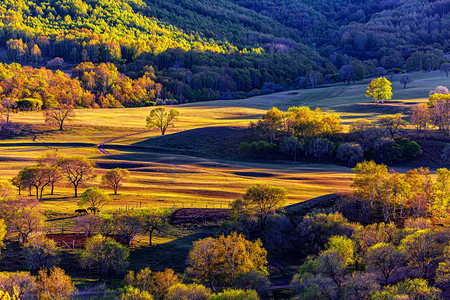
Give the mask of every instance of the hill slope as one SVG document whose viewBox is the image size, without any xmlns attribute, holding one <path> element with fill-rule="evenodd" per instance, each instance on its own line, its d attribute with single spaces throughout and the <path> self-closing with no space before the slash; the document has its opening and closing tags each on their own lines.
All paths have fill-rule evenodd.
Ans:
<svg viewBox="0 0 450 300">
<path fill-rule="evenodd" d="M 7 48 L 1 60 L 39 66 L 52 58 L 59 57 L 75 64 L 82 62 L 113 62 L 120 72 L 135 80 L 144 76 L 150 65 L 155 71 L 155 81 L 162 85 L 162 90 L 157 92 L 158 98 L 171 103 L 180 103 L 245 97 L 308 85 L 307 76 L 311 70 L 322 72 L 327 83 L 339 79 L 335 74 L 340 67 L 351 63 L 363 69 L 361 76 L 383 74 L 383 69 L 404 68 L 411 70 L 436 70 L 447 60 L 450 47 L 450 7 L 448 0 L 377 1 L 345 0 L 332 1 L 292 0 L 192 0 L 117 0 L 4 0 L 0 5 L 0 46 Z M 110 99 L 117 96 L 105 91 L 102 98 Z M 123 100 L 109 102 L 125 105 Z M 65 68 L 57 64 L 55 68 Z"/>
</svg>

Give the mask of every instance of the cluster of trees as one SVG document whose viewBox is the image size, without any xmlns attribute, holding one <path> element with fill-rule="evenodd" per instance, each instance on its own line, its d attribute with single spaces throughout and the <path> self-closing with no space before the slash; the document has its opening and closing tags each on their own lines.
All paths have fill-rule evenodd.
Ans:
<svg viewBox="0 0 450 300">
<path fill-rule="evenodd" d="M 17 109 L 26 111 L 44 109 L 57 106 L 59 104 L 64 104 L 73 106 L 90 107 L 93 100 L 93 95 L 89 92 L 83 89 L 79 81 L 71 78 L 70 76 L 60 71 L 53 71 L 43 68 L 38 69 L 27 66 L 22 66 L 16 63 L 8 64 L 4 64 L 0 63 L 0 98 L 2 102 L 3 109 L 7 110 Z"/>
<path fill-rule="evenodd" d="M 50 153 L 37 159 L 37 165 L 23 168 L 15 177 L 11 179 L 11 183 L 18 188 L 19 196 L 24 189 L 28 189 L 31 197 L 32 193 L 32 189 L 35 189 L 36 200 L 42 200 L 45 187 L 50 186 L 51 188 L 51 195 L 53 195 L 55 184 L 65 179 L 69 184 L 73 186 L 75 198 L 78 196 L 78 188 L 94 178 L 94 164 L 86 158 L 82 156 L 60 156 L 54 153 Z"/>
<path fill-rule="evenodd" d="M 54 195 L 54 187 L 59 183 L 65 181 L 74 188 L 74 197 L 78 197 L 78 188 L 82 187 L 95 178 L 94 169 L 94 163 L 83 156 L 78 155 L 70 156 L 61 156 L 56 153 L 52 152 L 36 159 L 37 164 L 33 166 L 23 168 L 16 176 L 11 179 L 11 184 L 17 187 L 19 196 L 25 190 L 29 190 L 29 196 L 32 196 L 34 190 L 36 199 L 42 201 L 44 189 L 50 187 L 50 195 Z M 101 178 L 102 185 L 111 188 L 116 195 L 118 190 L 129 176 L 129 171 L 121 168 L 116 168 L 107 171 Z M 91 206 L 95 211 L 102 207 L 94 202 Z M 84 192 L 95 190 L 102 193 L 105 193 L 97 188 L 91 188 Z"/>
<path fill-rule="evenodd" d="M 401 225 L 408 218 L 432 217 L 435 223 L 447 227 L 450 225 L 450 191 L 449 186 L 450 170 L 443 168 L 437 170 L 435 179 L 432 178 L 430 169 L 422 168 L 411 170 L 403 174 L 393 171 L 389 172 L 386 166 L 381 164 L 379 165 L 372 161 L 359 163 L 353 170 L 356 174 L 353 183 L 355 200 L 359 203 L 361 209 L 365 209 L 377 211 L 379 215 L 383 215 L 383 222 L 395 222 Z"/>
<path fill-rule="evenodd" d="M 406 126 L 410 124 L 403 119 L 402 115 L 398 113 L 394 115 L 384 115 L 379 117 L 376 125 L 369 120 L 360 119 L 351 124 L 347 138 L 350 142 L 342 144 L 343 147 L 349 147 L 343 145 L 352 145 L 357 148 L 359 153 L 363 154 L 359 160 L 353 159 L 354 162 L 362 161 L 363 157 L 367 159 L 373 159 L 379 161 L 398 162 L 407 160 L 416 157 L 422 153 L 421 147 L 416 142 L 401 136 L 405 134 Z"/>
<path fill-rule="evenodd" d="M 422 132 L 425 139 L 427 131 L 432 126 L 438 127 L 439 131 L 445 135 L 450 135 L 450 93 L 447 87 L 443 86 L 437 86 L 435 90 L 430 91 L 430 94 L 428 103 L 424 103 L 416 104 L 412 109 L 411 122 L 415 125 L 418 132 Z"/>
<path fill-rule="evenodd" d="M 377 76 L 406 69 L 410 71 L 440 69 L 448 74 L 448 59 L 445 55 L 448 38 L 447 7 L 440 3 L 427 3 L 417 0 L 412 4 L 388 2 L 366 4 L 345 0 L 331 4 L 323 2 L 283 1 L 266 0 L 257 2 L 222 0 L 213 3 L 209 0 L 148 2 L 139 1 L 119 2 L 109 0 L 100 2 L 76 1 L 48 3 L 21 0 L 14 3 L 3 2 L 0 7 L 0 43 L 7 48 L 7 59 L 16 62 L 37 64 L 49 58 L 48 67 L 61 69 L 64 59 L 73 62 L 113 63 L 131 79 L 124 78 L 109 91 L 96 95 L 97 104 L 104 107 L 120 105 L 129 106 L 147 105 L 159 97 L 180 103 L 218 99 L 237 98 L 272 92 L 288 88 L 316 87 L 323 83 L 360 80 L 367 76 Z M 146 75 L 145 65 L 154 68 L 156 79 Z M 95 81 L 92 74 L 86 78 L 88 85 Z M 130 84 L 138 89 L 135 94 L 130 94 Z"/>
<path fill-rule="evenodd" d="M 158 81 L 163 84 L 165 98 L 170 99 L 174 98 L 180 102 L 216 99 L 221 98 L 243 96 L 255 89 L 261 90 L 265 83 L 275 82 L 278 88 L 284 88 L 282 82 L 293 84 L 298 75 L 305 75 L 311 69 L 322 71 L 326 69 L 333 70 L 332 66 L 311 49 L 300 42 L 276 37 L 278 24 L 271 26 L 260 20 L 258 14 L 240 8 L 240 19 L 248 18 L 247 13 L 252 13 L 252 19 L 265 28 L 261 34 L 252 25 L 235 19 L 235 30 L 231 30 L 222 22 L 229 19 L 223 11 L 226 6 L 229 13 L 236 15 L 238 6 L 230 3 L 222 5 L 216 4 L 208 8 L 200 3 L 156 3 L 148 4 L 142 1 L 121 3 L 110 1 L 104 1 L 100 4 L 83 1 L 71 2 L 70 6 L 59 3 L 44 4 L 39 1 L 20 1 L 13 5 L 2 3 L 1 17 L 4 21 L 1 25 L 0 40 L 8 49 L 7 54 L 10 61 L 21 62 L 31 61 L 35 63 L 49 57 L 78 62 L 110 62 L 118 64 L 124 63 L 120 68 L 134 80 L 144 75 L 142 70 L 145 65 L 153 66 L 157 71 Z M 199 19 L 207 16 L 212 18 L 206 28 L 184 28 L 194 21 L 198 23 L 208 21 Z M 229 39 L 224 36 L 209 36 L 220 32 L 210 28 L 212 23 L 214 27 L 222 26 L 224 34 L 228 36 L 233 31 L 238 37 Z M 188 13 L 194 8 L 206 15 L 196 17 L 183 15 L 180 11 Z M 153 18 L 157 16 L 164 20 L 168 13 L 171 19 L 164 23 Z M 52 61 L 49 66 L 58 67 L 59 61 Z M 272 36 L 266 34 L 265 29 L 272 31 Z M 165 5 L 172 7 L 166 12 Z M 229 43 L 237 42 L 238 47 Z M 271 87 L 265 88 L 270 93 Z"/>
<path fill-rule="evenodd" d="M 324 113 L 319 107 L 314 111 L 307 107 L 290 107 L 286 114 L 274 107 L 263 115 L 261 120 L 259 120 L 255 123 L 251 123 L 249 128 L 252 139 L 262 141 L 254 144 L 242 143 L 239 149 L 249 155 L 258 156 L 268 151 L 274 152 L 278 146 L 281 151 L 296 159 L 297 155 L 312 156 L 320 160 L 331 155 L 335 149 L 335 145 L 331 140 L 336 138 L 338 134 L 342 132 L 341 119 L 335 114 Z M 258 144 L 263 146 L 262 148 Z"/>
<path fill-rule="evenodd" d="M 249 125 L 250 138 L 255 141 L 250 143 L 244 142 L 240 144 L 239 150 L 249 156 L 261 158 L 269 158 L 278 153 L 288 158 L 295 160 L 301 157 L 313 157 L 319 161 L 324 158 L 335 158 L 352 166 L 366 158 L 392 162 L 397 161 L 402 161 L 416 157 L 422 153 L 420 146 L 415 142 L 400 136 L 409 123 L 404 120 L 401 114 L 391 115 L 385 115 L 378 118 L 378 124 L 374 124 L 368 120 L 360 119 L 351 124 L 348 134 L 343 135 L 341 120 L 338 115 L 326 113 L 317 108 L 314 111 L 307 107 L 291 107 L 285 114 L 275 107 L 265 113 L 261 119 Z M 380 101 L 383 93 L 375 89 L 370 92 Z"/>
<path fill-rule="evenodd" d="M 117 107 L 121 106 L 130 107 L 155 105 L 157 100 L 162 96 L 162 85 L 155 82 L 156 78 L 153 68 L 146 66 L 143 76 L 135 80 L 133 80 L 126 76 L 120 73 L 115 65 L 111 63 L 102 63 L 96 66 L 90 62 L 85 62 L 72 69 L 72 77 L 78 79 L 84 89 L 90 92 L 94 95 L 95 99 L 91 106 L 110 107 Z"/>
<path fill-rule="evenodd" d="M 450 208 L 447 185 L 449 181 L 448 170 L 442 169 L 438 170 L 436 180 L 431 179 L 430 171 L 424 169 L 412 170 L 405 174 L 389 173 L 385 167 L 371 162 L 364 162 L 355 167 L 354 194 L 348 199 L 343 199 L 334 207 L 311 212 L 302 218 L 284 214 L 277 187 L 257 186 L 249 188 L 243 198 L 235 200 L 231 206 L 233 218 L 222 225 L 222 230 L 226 232 L 236 230 L 243 233 L 251 239 L 262 238 L 264 247 L 270 251 L 280 252 L 284 255 L 303 256 L 307 258 L 291 282 L 293 295 L 301 299 L 391 299 L 397 297 L 408 297 L 424 299 L 440 299 L 440 286 L 445 287 L 450 279 L 448 271 L 449 265 L 450 233 L 448 229 Z M 259 217 L 262 210 L 255 203 L 273 203 L 262 228 L 263 221 Z M 343 213 L 355 220 L 361 219 L 366 225 L 348 221 Z M 365 206 L 367 210 L 362 210 L 360 206 Z"/>
<path fill-rule="evenodd" d="M 37 69 L 27 66 L 23 67 L 16 63 L 10 64 L 0 64 L 0 98 L 2 111 L 8 114 L 12 111 L 17 110 L 25 111 L 57 108 L 61 106 L 93 108 L 104 107 L 122 107 L 149 106 L 161 103 L 163 97 L 161 84 L 157 84 L 153 68 L 149 67 L 143 76 L 138 79 L 134 80 L 118 72 L 117 67 L 110 63 L 95 66 L 91 63 L 83 63 L 72 69 L 72 77 L 61 71 L 54 71 L 44 68 Z"/>
<path fill-rule="evenodd" d="M 427 169 L 412 170 L 404 174 L 388 172 L 386 166 L 364 161 L 355 167 L 354 194 L 348 199 L 341 199 L 334 208 L 310 213 L 302 218 L 285 214 L 283 208 L 287 198 L 287 190 L 267 185 L 250 186 L 242 196 L 231 203 L 231 219 L 223 223 L 219 229 L 223 234 L 195 241 L 189 253 L 184 276 L 179 276 L 170 269 L 153 273 L 148 267 L 137 272 L 131 271 L 125 276 L 125 287 L 118 291 L 123 299 L 258 299 L 270 296 L 267 263 L 267 250 L 306 258 L 290 285 L 294 296 L 301 298 L 354 299 L 390 299 L 394 297 L 416 297 L 420 295 L 421 299 L 439 299 L 440 291 L 438 287 L 449 283 L 450 249 L 450 233 L 448 229 L 450 210 L 449 170 L 438 169 L 435 180 Z M 138 233 L 149 234 L 150 244 L 154 232 L 167 230 L 169 211 L 153 210 L 137 210 L 114 215 L 100 214 L 81 216 L 76 219 L 76 229 L 88 236 L 85 248 L 80 251 L 80 265 L 98 272 L 100 278 L 127 270 L 130 250 L 112 237 L 118 235 L 127 239 L 129 244 Z M 69 277 L 57 265 L 59 252 L 53 241 L 40 234 L 38 227 L 21 238 L 33 270 L 41 270 L 36 278 L 25 272 L 11 273 L 0 273 L 0 289 L 18 297 L 33 295 L 41 299 L 70 299 L 74 289 Z M 13 196 L 12 187 L 3 182 L 0 186 L 1 206 L 0 239 L 14 232 L 14 222 L 30 223 L 14 216 L 26 200 Z M 82 200 L 100 200 L 98 189 L 92 188 L 83 193 Z M 364 220 L 366 225 L 349 221 L 342 214 L 355 218 L 370 216 L 371 220 Z M 195 283 L 183 283 L 181 277 Z"/>
</svg>

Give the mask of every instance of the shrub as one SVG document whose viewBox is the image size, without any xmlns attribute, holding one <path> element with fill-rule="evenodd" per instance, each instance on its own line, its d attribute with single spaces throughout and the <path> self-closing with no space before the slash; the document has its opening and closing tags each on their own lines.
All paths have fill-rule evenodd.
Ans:
<svg viewBox="0 0 450 300">
<path fill-rule="evenodd" d="M 418 156 L 423 152 L 421 148 L 417 143 L 406 138 L 395 138 L 394 143 L 389 149 L 386 156 L 386 160 L 399 162 L 414 158 Z"/>
<path fill-rule="evenodd" d="M 259 300 L 259 298 L 257 292 L 253 290 L 241 290 L 232 289 L 224 291 L 224 292 L 213 295 L 208 299 L 210 300 Z"/>
<path fill-rule="evenodd" d="M 276 144 L 268 143 L 264 141 L 259 141 L 250 143 L 246 142 L 242 142 L 239 147 L 239 151 L 245 154 L 245 155 L 250 156 L 257 158 L 268 158 L 268 159 L 276 152 L 277 148 L 278 148 Z"/>
</svg>

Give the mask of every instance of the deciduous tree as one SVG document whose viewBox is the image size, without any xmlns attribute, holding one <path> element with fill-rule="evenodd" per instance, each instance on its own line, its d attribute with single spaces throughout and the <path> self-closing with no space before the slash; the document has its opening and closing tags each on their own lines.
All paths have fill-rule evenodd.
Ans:
<svg viewBox="0 0 450 300">
<path fill-rule="evenodd" d="M 13 109 L 17 107 L 17 103 L 16 103 L 15 99 L 9 98 L 5 98 L 1 100 L 0 105 L 0 111 L 1 113 L 6 115 L 6 123 L 9 123 L 10 121 L 10 114 L 13 110 Z M 0 86 L 0 95 L 2 90 Z"/>
<path fill-rule="evenodd" d="M 114 190 L 114 194 L 117 195 L 117 193 L 118 189 L 129 175 L 129 171 L 125 169 L 120 168 L 116 168 L 106 172 L 102 177 L 102 183 L 110 187 Z"/>
<path fill-rule="evenodd" d="M 77 192 L 79 186 L 84 184 L 89 181 L 93 178 L 94 164 L 85 157 L 76 155 L 77 156 L 65 156 L 60 158 L 59 163 L 63 174 L 69 182 L 73 185 L 74 189 L 75 197 L 79 196 Z"/>
<path fill-rule="evenodd" d="M 44 111 L 44 112 L 45 121 L 47 124 L 59 126 L 58 127 L 61 132 L 63 129 L 64 123 L 69 121 L 76 116 L 73 108 L 74 107 L 68 104 L 59 104 L 55 107 L 51 107 Z"/>
<path fill-rule="evenodd" d="M 385 129 L 389 134 L 392 138 L 394 138 L 396 134 L 397 134 L 402 131 L 403 128 L 409 124 L 407 121 L 403 120 L 402 115 L 398 113 L 394 115 L 385 115 L 380 117 L 379 120 L 381 127 Z"/>
<path fill-rule="evenodd" d="M 152 239 L 154 232 L 160 232 L 166 230 L 169 226 L 168 219 L 170 215 L 171 211 L 169 210 L 158 210 L 143 210 L 138 212 L 137 215 L 139 223 L 140 228 L 142 232 L 148 234 L 149 238 L 149 245 L 152 246 Z"/>
<path fill-rule="evenodd" d="M 166 112 L 166 108 L 162 107 L 157 107 L 159 108 L 152 109 L 149 115 L 146 120 L 148 128 L 153 129 L 153 128 L 160 129 L 161 133 L 161 135 L 164 135 L 166 131 L 169 126 L 174 126 L 174 121 L 177 121 L 179 116 L 179 111 L 174 109 L 170 109 L 170 111 Z"/>
<path fill-rule="evenodd" d="M 400 268 L 404 266 L 405 262 L 405 255 L 398 248 L 393 245 L 389 243 L 377 243 L 368 249 L 367 254 L 365 259 L 365 263 L 369 271 L 379 272 L 382 276 L 384 280 L 384 284 L 387 285 L 389 280 L 394 273 Z"/>
<path fill-rule="evenodd" d="M 103 207 L 112 201 L 112 199 L 108 196 L 106 192 L 102 190 L 97 187 L 91 187 L 86 190 L 82 193 L 81 198 L 77 205 L 81 207 L 87 207 L 92 211 L 94 215 Z"/>
<path fill-rule="evenodd" d="M 129 249 L 108 237 L 104 237 L 101 235 L 96 235 L 86 241 L 85 249 L 81 251 L 81 266 L 84 268 L 91 268 L 95 270 L 99 273 L 101 279 L 103 275 L 107 275 L 111 276 L 113 272 L 120 272 L 124 270 L 128 264 Z"/>
<path fill-rule="evenodd" d="M 265 185 L 258 184 L 248 188 L 246 192 L 242 198 L 244 204 L 253 215 L 258 216 L 262 230 L 265 228 L 265 224 L 268 216 L 273 213 L 277 210 L 283 207 L 286 200 L 287 191 L 283 188 L 276 187 Z"/>
<path fill-rule="evenodd" d="M 413 81 L 411 74 L 408 73 L 403 75 L 400 78 L 400 83 L 403 84 L 404 89 L 406 89 L 407 84 L 412 83 Z"/>
<path fill-rule="evenodd" d="M 203 281 L 208 282 L 212 290 L 216 290 L 218 286 L 225 287 L 230 287 L 238 276 L 251 270 L 258 271 L 267 276 L 267 271 L 266 266 L 267 262 L 266 257 L 267 253 L 259 240 L 252 242 L 245 239 L 242 235 L 238 235 L 234 232 L 226 237 L 223 235 L 218 238 L 208 238 L 200 240 L 194 243 L 193 249 L 189 252 L 189 265 L 188 272 L 193 275 L 196 279 Z"/>
<path fill-rule="evenodd" d="M 384 77 L 379 77 L 381 78 L 374 79 L 371 81 L 367 89 L 366 93 L 366 97 L 372 98 L 376 103 L 380 102 L 383 103 L 387 100 L 391 99 L 392 95 L 392 91 L 391 82 Z"/>
<path fill-rule="evenodd" d="M 76 290 L 74 286 L 70 277 L 66 275 L 63 269 L 57 268 L 53 268 L 48 270 L 46 269 L 39 271 L 37 279 L 37 285 L 38 299 L 43 300 L 67 300 L 71 299 L 72 295 Z"/>
<path fill-rule="evenodd" d="M 50 239 L 46 238 L 45 234 L 38 233 L 29 237 L 25 245 L 26 249 L 26 255 L 28 263 L 32 270 L 36 270 L 50 268 L 54 267 L 58 261 L 59 251 L 54 241 Z"/>
<path fill-rule="evenodd" d="M 446 76 L 447 78 L 450 71 L 450 63 L 444 63 L 443 65 L 442 63 L 441 69 L 440 67 L 441 72 L 445 72 L 446 74 Z"/>
</svg>

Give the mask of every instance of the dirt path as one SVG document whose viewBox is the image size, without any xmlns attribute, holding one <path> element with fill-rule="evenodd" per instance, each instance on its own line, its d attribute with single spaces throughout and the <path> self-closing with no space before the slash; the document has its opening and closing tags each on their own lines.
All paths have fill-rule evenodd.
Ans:
<svg viewBox="0 0 450 300">
<path fill-rule="evenodd" d="M 111 156 L 121 160 L 125 160 L 122 158 L 120 158 L 113 155 L 104 149 L 104 145 L 112 142 L 117 140 L 132 136 L 139 135 L 155 131 L 157 129 L 153 129 L 153 130 L 144 131 L 142 132 L 125 135 L 114 138 L 101 143 L 97 145 L 97 150 L 98 148 L 99 152 L 105 155 Z"/>
</svg>

